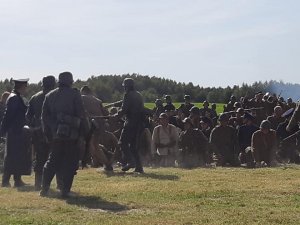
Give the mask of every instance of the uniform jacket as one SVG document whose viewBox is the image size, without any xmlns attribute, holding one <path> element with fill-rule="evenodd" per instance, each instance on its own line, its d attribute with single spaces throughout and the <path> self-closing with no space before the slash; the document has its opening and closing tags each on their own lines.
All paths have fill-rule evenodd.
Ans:
<svg viewBox="0 0 300 225">
<path fill-rule="evenodd" d="M 86 123 L 86 118 L 83 104 L 81 96 L 79 91 L 70 87 L 59 87 L 49 92 L 47 95 L 46 95 L 42 110 L 42 126 L 45 133 L 48 139 L 51 140 L 56 137 L 58 126 L 60 122 L 59 114 L 61 114 L 80 119 L 82 123 Z M 82 124 L 85 128 L 88 127 L 86 124 Z"/>
<path fill-rule="evenodd" d="M 271 129 L 268 134 L 264 134 L 261 130 L 256 131 L 253 135 L 252 138 L 252 142 L 251 146 L 254 153 L 255 161 L 258 162 L 265 161 L 266 163 L 270 163 L 274 158 L 276 151 L 277 144 L 276 133 L 275 131 Z"/>
<path fill-rule="evenodd" d="M 168 124 L 166 128 L 161 125 L 156 126 L 153 131 L 152 138 L 152 153 L 156 153 L 160 155 L 165 155 L 174 154 L 178 152 L 178 142 L 179 136 L 177 128 L 173 125 L 172 124 Z M 177 143 L 172 147 L 157 147 L 157 144 L 167 144 L 174 141 Z"/>
</svg>

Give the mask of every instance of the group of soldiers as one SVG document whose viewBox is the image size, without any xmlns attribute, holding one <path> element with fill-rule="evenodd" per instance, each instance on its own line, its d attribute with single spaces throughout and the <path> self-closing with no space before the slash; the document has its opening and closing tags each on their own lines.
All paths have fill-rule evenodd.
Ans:
<svg viewBox="0 0 300 225">
<path fill-rule="evenodd" d="M 173 104 L 170 96 L 165 96 L 165 106 L 162 100 L 157 99 L 154 111 L 154 118 L 158 118 L 159 122 L 163 121 L 166 113 L 169 124 L 177 128 L 179 133 L 175 139 L 178 144 L 169 154 L 170 158 L 176 158 L 175 162 L 180 166 L 189 168 L 193 167 L 217 165 L 224 166 L 228 165 L 233 166 L 245 166 L 251 168 L 265 166 L 274 166 L 280 163 L 300 163 L 299 148 L 299 141 L 300 133 L 298 124 L 299 104 L 294 103 L 289 97 L 285 103 L 284 99 L 273 94 L 259 92 L 252 98 L 242 98 L 238 100 L 232 95 L 229 101 L 224 107 L 224 112 L 217 116 L 216 107 L 214 103 L 209 109 L 209 102 L 205 100 L 201 109 L 191 103 L 189 94 L 184 97 L 185 101 L 177 110 Z M 152 139 L 152 153 L 156 153 L 161 154 L 159 149 L 161 140 L 159 140 L 156 130 L 165 127 L 162 124 L 154 129 Z M 292 115 L 294 119 L 290 122 Z M 174 159 L 171 164 L 174 165 Z"/>
<path fill-rule="evenodd" d="M 173 104 L 171 96 L 166 94 L 164 101 L 158 98 L 153 109 L 145 108 L 142 96 L 135 88 L 134 79 L 128 78 L 123 80 L 124 94 L 123 100 L 111 104 L 103 105 L 102 101 L 94 95 L 89 87 L 85 85 L 80 90 L 72 88 L 73 76 L 70 72 L 59 73 L 57 85 L 55 76 L 45 76 L 42 81 L 42 90 L 31 97 L 28 103 L 24 100 L 28 79 L 14 79 L 14 88 L 12 92 L 4 92 L 1 97 L 0 108 L 1 127 L 0 134 L 5 142 L 4 166 L 2 180 L 2 187 L 9 187 L 12 174 L 15 187 L 25 186 L 20 176 L 31 174 L 32 160 L 35 174 L 35 189 L 40 191 L 40 196 L 47 196 L 52 179 L 56 175 L 57 187 L 61 192 L 62 197 L 68 197 L 70 192 L 74 177 L 79 167 L 103 167 L 104 171 L 109 172 L 113 171 L 116 165 L 121 166 L 121 170 L 125 172 L 132 169 L 137 173 L 144 173 L 143 166 L 176 166 L 186 168 L 217 165 L 222 166 L 238 166 L 243 165 L 249 167 L 273 166 L 280 162 L 299 163 L 298 139 L 299 129 L 299 106 L 289 99 L 286 102 L 281 98 L 269 94 L 257 93 L 253 99 L 243 98 L 237 100 L 233 95 L 225 106 L 222 114 L 218 115 L 216 111 L 216 104 L 210 105 L 208 101 L 204 101 L 203 107 L 199 108 L 191 103 L 191 96 L 185 94 L 184 101 L 177 109 Z"/>
</svg>

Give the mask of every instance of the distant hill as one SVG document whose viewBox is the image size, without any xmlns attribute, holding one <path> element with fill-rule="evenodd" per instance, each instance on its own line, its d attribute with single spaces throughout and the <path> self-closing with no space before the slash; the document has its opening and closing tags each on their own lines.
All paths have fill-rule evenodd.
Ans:
<svg viewBox="0 0 300 225">
<path fill-rule="evenodd" d="M 103 100 L 105 102 L 113 102 L 122 99 L 123 91 L 122 82 L 124 78 L 129 77 L 133 78 L 135 81 L 136 89 L 141 92 L 146 102 L 153 102 L 158 98 L 163 98 L 166 94 L 171 95 L 174 101 L 178 102 L 182 102 L 185 94 L 189 94 L 191 97 L 193 102 L 202 102 L 207 99 L 210 102 L 227 103 L 231 95 L 234 95 L 238 98 L 245 96 L 252 97 L 258 91 L 274 93 L 285 98 L 291 97 L 295 101 L 300 98 L 300 85 L 296 84 L 284 83 L 281 81 L 256 82 L 251 85 L 243 84 L 240 86 L 236 85 L 232 87 L 229 86 L 225 88 L 219 87 L 201 87 L 190 82 L 186 83 L 177 82 L 173 80 L 151 76 L 145 76 L 137 74 L 127 74 L 123 75 L 106 75 L 92 76 L 85 81 L 81 80 L 75 80 L 74 87 L 80 88 L 84 85 L 89 85 L 96 96 Z M 9 80 L 0 81 L 0 93 L 6 90 L 10 91 L 12 89 L 12 85 Z M 40 83 L 36 84 L 30 84 L 27 97 L 30 97 L 34 93 L 41 89 Z"/>
</svg>

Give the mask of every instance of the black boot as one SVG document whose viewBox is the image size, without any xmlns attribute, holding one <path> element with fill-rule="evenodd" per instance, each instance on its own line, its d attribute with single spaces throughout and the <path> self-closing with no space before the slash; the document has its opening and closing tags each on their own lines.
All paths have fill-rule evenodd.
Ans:
<svg viewBox="0 0 300 225">
<path fill-rule="evenodd" d="M 14 175 L 14 187 L 22 187 L 26 185 L 22 180 L 21 177 L 21 175 Z"/>
<path fill-rule="evenodd" d="M 10 181 L 9 183 L 10 177 L 11 175 L 4 172 L 2 178 L 2 187 L 11 187 Z"/>
</svg>

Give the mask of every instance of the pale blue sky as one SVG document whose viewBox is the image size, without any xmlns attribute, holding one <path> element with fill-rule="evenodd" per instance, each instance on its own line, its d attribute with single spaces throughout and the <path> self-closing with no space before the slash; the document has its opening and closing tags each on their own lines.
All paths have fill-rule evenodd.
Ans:
<svg viewBox="0 0 300 225">
<path fill-rule="evenodd" d="M 300 83 L 300 44 L 300 1 L 296 0 L 155 0 L 20 0 L 0 0 L 1 5 L 0 16 L 0 71 L 1 79 L 13 77 L 29 77 L 32 82 L 38 82 L 44 75 L 53 74 L 57 76 L 59 72 L 67 70 L 73 72 L 75 78 L 86 79 L 92 75 L 109 74 L 139 73 L 146 75 L 163 77 L 186 83 L 192 82 L 201 86 L 223 86 L 275 79 L 293 83 Z"/>
</svg>

